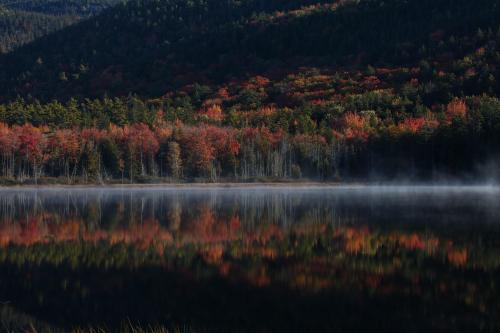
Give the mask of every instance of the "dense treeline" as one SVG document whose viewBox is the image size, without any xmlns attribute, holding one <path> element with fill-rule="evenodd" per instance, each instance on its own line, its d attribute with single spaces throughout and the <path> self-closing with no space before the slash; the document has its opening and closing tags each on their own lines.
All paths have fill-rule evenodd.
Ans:
<svg viewBox="0 0 500 333">
<path fill-rule="evenodd" d="M 207 117 L 217 122 L 221 115 L 219 106 L 213 106 L 205 113 L 199 113 L 203 120 L 196 124 L 185 124 L 179 119 L 170 122 L 162 109 L 150 109 L 119 100 L 87 101 L 80 105 L 70 102 L 65 106 L 56 102 L 48 105 L 13 103 L 3 109 L 0 117 L 11 117 L 16 106 L 29 116 L 28 120 L 49 119 L 51 113 L 60 123 L 35 127 L 29 123 L 22 125 L 2 125 L 0 129 L 1 176 L 21 180 L 46 176 L 61 176 L 72 182 L 80 176 L 86 181 L 103 181 L 115 179 L 136 181 L 150 177 L 169 177 L 176 180 L 197 177 L 213 180 L 223 177 L 234 179 L 272 178 L 277 179 L 302 177 L 328 179 L 343 179 L 375 177 L 383 179 L 401 176 L 416 179 L 427 179 L 441 175 L 460 176 L 475 176 L 484 171 L 479 168 L 500 163 L 500 103 L 498 99 L 484 96 L 452 100 L 441 113 L 406 118 L 397 123 L 385 123 L 372 111 L 344 113 L 334 124 L 334 128 L 322 127 L 316 130 L 311 118 L 284 111 L 278 115 L 291 116 L 291 122 L 295 128 L 303 128 L 297 132 L 291 131 L 286 119 L 275 119 L 275 110 L 261 109 L 261 126 L 216 126 L 206 122 Z M 110 122 L 81 127 L 82 117 L 95 116 L 97 120 L 100 112 L 101 118 L 109 116 L 122 122 L 120 127 Z M 233 114 L 228 122 L 244 124 L 243 115 Z M 487 176 L 498 177 L 498 169 L 492 169 Z M 266 122 L 276 125 L 266 126 Z"/>
</svg>

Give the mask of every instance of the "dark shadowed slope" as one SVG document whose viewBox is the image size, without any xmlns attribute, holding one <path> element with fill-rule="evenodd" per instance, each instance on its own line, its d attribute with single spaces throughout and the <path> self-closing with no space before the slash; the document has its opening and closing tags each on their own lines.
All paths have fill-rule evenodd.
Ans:
<svg viewBox="0 0 500 333">
<path fill-rule="evenodd" d="M 497 31 L 499 24 L 500 8 L 495 0 L 466 1 L 432 0 L 347 1 L 339 3 L 330 1 L 269 1 L 249 0 L 244 2 L 231 0 L 187 1 L 182 0 L 154 1 L 148 0 L 118 5 L 96 17 L 39 40 L 0 59 L 0 85 L 6 99 L 20 94 L 36 96 L 44 99 L 80 96 L 124 95 L 133 92 L 148 96 L 158 96 L 170 88 L 193 82 L 218 82 L 252 73 L 295 68 L 300 65 L 371 64 L 386 64 L 390 65 L 416 63 L 442 50 L 433 47 L 435 39 L 455 37 L 460 43 L 454 48 L 448 50 L 452 57 L 463 57 L 468 46 L 465 39 L 479 31 Z"/>
<path fill-rule="evenodd" d="M 116 3 L 120 0 L 17 0 L 0 0 L 0 53 L 6 53 L 20 46 L 33 41 L 41 37 L 87 18 L 98 13 L 108 6 Z"/>
</svg>

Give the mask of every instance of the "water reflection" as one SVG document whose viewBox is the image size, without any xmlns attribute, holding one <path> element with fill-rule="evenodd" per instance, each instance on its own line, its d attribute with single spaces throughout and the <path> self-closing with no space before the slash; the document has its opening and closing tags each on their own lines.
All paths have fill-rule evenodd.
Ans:
<svg viewBox="0 0 500 333">
<path fill-rule="evenodd" d="M 170 188 L 137 189 L 97 188 L 18 190 L 0 190 L 0 219 L 2 223 L 14 222 L 27 223 L 33 220 L 50 223 L 81 222 L 89 228 L 107 229 L 155 220 L 163 227 L 173 230 L 182 230 L 183 226 L 210 217 L 228 221 L 236 217 L 246 229 L 265 224 L 274 224 L 285 228 L 290 225 L 303 223 L 368 224 L 391 221 L 434 224 L 468 222 L 495 223 L 500 215 L 500 190 L 495 188 L 459 187 L 420 187 L 414 188 L 392 187 L 330 187 L 288 188 L 284 187 L 218 188 L 176 189 Z"/>
<path fill-rule="evenodd" d="M 500 294 L 496 282 L 500 277 L 500 190 L 493 187 L 355 187 L 151 188 L 77 188 L 0 190 L 0 299 L 11 300 L 14 308 L 58 327 L 69 328 L 79 325 L 105 325 L 112 328 L 129 319 L 144 323 L 190 325 L 202 331 L 266 331 L 355 330 L 375 327 L 396 331 L 494 331 L 499 328 Z M 396 322 L 383 321 L 390 314 Z M 358 321 L 360 312 L 365 321 Z"/>
</svg>

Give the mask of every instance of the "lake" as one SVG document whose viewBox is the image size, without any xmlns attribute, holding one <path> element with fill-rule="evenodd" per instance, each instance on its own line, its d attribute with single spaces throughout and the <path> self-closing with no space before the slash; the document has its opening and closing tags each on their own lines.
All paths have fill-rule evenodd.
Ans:
<svg viewBox="0 0 500 333">
<path fill-rule="evenodd" d="M 364 330 L 398 332 L 492 332 L 500 330 L 500 186 L 259 186 L 197 186 L 175 187 L 100 187 L 0 188 L 0 321 L 6 330 L 15 331 L 35 328 L 39 331 L 65 332 L 78 328 L 86 330 L 131 331 L 144 327 L 146 331 L 199 332 L 353 331 Z"/>
</svg>

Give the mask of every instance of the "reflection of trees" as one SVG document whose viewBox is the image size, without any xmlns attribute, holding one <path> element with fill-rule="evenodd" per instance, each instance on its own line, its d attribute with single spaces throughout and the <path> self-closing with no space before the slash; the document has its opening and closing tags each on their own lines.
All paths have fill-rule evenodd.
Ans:
<svg viewBox="0 0 500 333">
<path fill-rule="evenodd" d="M 315 191 L 310 192 L 299 189 L 261 189 L 257 187 L 243 191 L 234 189 L 150 190 L 132 189 L 128 190 L 114 189 L 102 190 L 98 189 L 52 190 L 39 191 L 17 190 L 0 192 L 0 240 L 3 245 L 11 243 L 28 245 L 39 242 L 81 240 L 122 240 L 127 243 L 143 245 L 171 240 L 177 242 L 214 242 L 239 239 L 266 239 L 279 238 L 290 231 L 306 233 L 316 230 L 338 229 L 346 226 L 373 225 L 380 221 L 386 222 L 391 216 L 381 215 L 386 204 L 375 195 L 366 197 L 344 196 L 329 192 Z M 354 237 L 349 243 L 353 253 L 367 246 L 361 237 Z M 401 238 L 399 243 L 411 243 L 415 249 L 423 242 L 419 239 L 411 238 L 406 240 Z M 449 255 L 456 262 L 463 261 L 464 254 Z M 137 237 L 146 238 L 142 244 Z M 400 216 L 408 218 L 407 211 Z M 402 224 L 395 229 L 404 229 Z M 393 220 L 400 222 L 396 215 Z M 461 214 L 467 216 L 462 209 Z M 397 212 L 401 210 L 399 204 Z"/>
<path fill-rule="evenodd" d="M 174 232 L 179 231 L 181 225 L 182 219 L 182 211 L 183 213 L 182 205 L 177 196 L 175 196 L 170 200 L 170 204 L 168 207 L 168 226 L 170 231 Z"/>
<path fill-rule="evenodd" d="M 259 226 L 242 232 L 238 217 L 220 223 L 212 211 L 205 206 L 195 213 L 201 220 L 183 226 L 181 238 L 174 240 L 170 232 L 155 219 L 146 219 L 141 223 L 111 230 L 104 229 L 89 231 L 81 221 L 69 221 L 63 224 L 45 225 L 39 221 L 32 221 L 28 224 L 2 224 L 0 243 L 0 264 L 14 263 L 19 267 L 43 263 L 59 266 L 69 262 L 76 267 L 134 267 L 146 267 L 159 266 L 189 272 L 198 278 L 214 275 L 238 281 L 244 281 L 258 287 L 279 285 L 312 292 L 332 289 L 366 291 L 387 295 L 409 292 L 418 298 L 425 293 L 433 293 L 429 297 L 451 297 L 464 302 L 470 296 L 464 285 L 474 288 L 476 307 L 487 295 L 499 293 L 494 284 L 488 285 L 487 281 L 494 279 L 500 265 L 499 248 L 492 246 L 485 248 L 480 246 L 481 240 L 474 238 L 462 240 L 463 245 L 456 245 L 449 239 L 437 237 L 427 232 L 415 232 L 375 229 L 364 226 L 332 228 L 326 224 L 292 225 L 287 229 L 271 224 Z M 64 242 L 79 239 L 85 242 Z"/>
<path fill-rule="evenodd" d="M 232 286 L 242 285 L 266 292 L 277 286 L 283 290 L 294 289 L 314 297 L 336 290 L 343 294 L 375 295 L 398 301 L 403 297 L 414 300 L 426 300 L 435 310 L 467 308 L 489 318 L 497 313 L 499 292 L 497 283 L 500 264 L 500 249 L 496 233 L 458 231 L 450 229 L 441 234 L 416 226 L 369 224 L 380 205 L 362 205 L 354 198 L 323 194 L 311 195 L 302 192 L 209 190 L 181 191 L 97 191 L 29 192 L 21 191 L 8 195 L 0 191 L 0 267 L 10 274 L 2 275 L 1 291 L 10 291 L 3 282 L 29 281 L 21 286 L 28 289 L 34 281 L 23 278 L 35 270 L 47 267 L 49 273 L 39 274 L 39 284 L 32 288 L 47 299 L 60 288 L 61 279 L 53 277 L 53 270 L 68 271 L 64 281 L 87 278 L 87 285 L 74 283 L 72 297 L 60 298 L 79 305 L 92 303 L 85 295 L 95 293 L 95 305 L 103 301 L 102 292 L 108 292 L 114 306 L 122 300 L 123 294 L 134 293 L 133 299 L 159 298 L 158 312 L 163 311 L 163 300 L 171 299 L 175 307 L 186 294 L 172 298 L 180 284 L 167 286 L 164 279 L 166 272 L 182 271 L 182 282 L 205 283 L 213 291 L 213 281 L 231 281 Z M 103 276 L 113 276 L 107 283 L 87 272 L 98 272 Z M 149 295 L 144 293 L 154 276 L 158 281 Z M 124 273 L 135 274 L 128 285 L 123 283 Z M 12 277 L 13 266 L 23 279 Z M 138 277 L 147 282 L 140 287 L 136 285 Z"/>
<path fill-rule="evenodd" d="M 83 218 L 57 222 L 50 213 L 39 214 L 27 222 L 3 221 L 0 225 L 0 267 L 15 267 L 20 271 L 51 267 L 42 277 L 50 276 L 52 270 L 69 270 L 67 280 L 87 278 L 94 288 L 103 288 L 103 280 L 95 280 L 85 273 L 99 270 L 104 274 L 117 275 L 105 285 L 111 298 L 119 303 L 121 293 L 135 292 L 138 298 L 143 299 L 145 286 L 138 287 L 134 282 L 126 289 L 117 271 L 133 272 L 148 282 L 154 273 L 161 276 L 177 270 L 192 283 L 205 283 L 213 289 L 211 281 L 230 281 L 233 286 L 239 285 L 269 291 L 273 288 L 298 291 L 312 298 L 332 291 L 350 295 L 355 294 L 399 299 L 403 297 L 428 300 L 436 309 L 466 306 L 484 316 L 494 316 L 499 293 L 496 281 L 500 264 L 500 249 L 492 243 L 487 246 L 475 235 L 463 235 L 457 244 L 457 237 L 439 237 L 427 231 L 418 231 L 375 228 L 364 225 L 352 226 L 334 226 L 328 222 L 306 223 L 292 223 L 286 227 L 275 223 L 256 223 L 250 227 L 244 227 L 235 207 L 231 205 L 224 210 L 216 211 L 217 201 L 199 199 L 189 210 L 182 205 L 182 197 L 178 197 L 162 208 L 162 214 L 170 223 L 165 224 L 150 216 L 152 211 L 145 200 L 143 209 L 128 209 L 135 219 L 142 210 L 143 219 L 129 224 L 109 225 L 102 223 L 99 228 L 89 227 Z M 90 301 L 83 296 L 89 292 L 88 286 L 74 284 L 74 300 L 80 305 Z M 53 288 L 40 283 L 33 289 L 47 296 L 59 288 L 59 278 L 52 280 Z M 172 294 L 165 291 L 166 286 L 157 284 L 154 295 L 170 299 Z M 14 281 L 11 275 L 6 274 L 2 281 Z M 115 203 L 111 206 L 123 211 L 120 204 Z M 180 221 L 180 228 L 171 227 Z M 153 204 L 158 208 L 159 201 Z"/>
<path fill-rule="evenodd" d="M 292 195 L 286 192 L 268 191 L 227 192 L 210 190 L 206 192 L 196 191 L 114 191 L 86 190 L 69 191 L 65 190 L 51 191 L 19 191 L 0 193 L 0 219 L 1 223 L 28 221 L 34 218 L 42 222 L 59 224 L 77 220 L 84 224 L 87 230 L 110 229 L 132 226 L 150 219 L 155 219 L 172 230 L 183 230 L 187 224 L 191 230 L 196 227 L 192 223 L 207 223 L 211 218 L 219 223 L 227 223 L 236 217 L 245 229 L 251 229 L 261 225 L 271 224 L 286 227 L 291 224 L 304 223 L 308 224 L 329 222 L 334 219 L 334 208 L 328 206 L 324 200 L 314 201 L 309 200 L 300 195 Z"/>
</svg>

